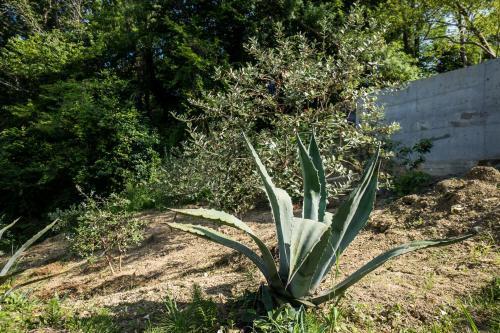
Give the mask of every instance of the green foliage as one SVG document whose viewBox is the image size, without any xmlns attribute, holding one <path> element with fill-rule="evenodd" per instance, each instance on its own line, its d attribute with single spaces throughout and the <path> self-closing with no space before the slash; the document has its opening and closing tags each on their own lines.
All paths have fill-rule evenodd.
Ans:
<svg viewBox="0 0 500 333">
<path fill-rule="evenodd" d="M 428 174 L 422 171 L 415 170 L 411 170 L 405 172 L 393 178 L 393 187 L 395 192 L 398 196 L 402 196 L 421 192 L 424 189 L 429 186 L 433 178 Z"/>
<path fill-rule="evenodd" d="M 289 1 L 232 0 L 218 1 L 189 0 L 185 1 L 104 1 L 0 0 L 0 131 L 1 209 L 10 218 L 23 215 L 35 223 L 44 223 L 45 213 L 59 207 L 66 207 L 78 199 L 74 184 L 104 196 L 125 189 L 136 196 L 138 207 L 160 207 L 172 203 L 206 201 L 212 205 L 242 211 L 253 205 L 257 178 L 251 176 L 250 161 L 242 155 L 243 148 L 235 142 L 240 130 L 245 130 L 259 146 L 268 148 L 265 158 L 279 185 L 287 189 L 294 199 L 299 197 L 299 165 L 289 154 L 294 143 L 293 130 L 304 131 L 312 126 L 323 129 L 321 152 L 333 152 L 336 158 L 325 161 L 329 182 L 336 184 L 330 191 L 334 197 L 348 190 L 373 144 L 372 135 L 382 141 L 395 127 L 375 127 L 379 112 L 370 113 L 374 128 L 363 127 L 356 130 L 345 118 L 355 110 L 355 103 L 373 89 L 421 77 L 423 72 L 430 73 L 452 69 L 494 57 L 498 50 L 499 4 L 492 0 L 454 1 L 360 1 L 359 5 L 347 0 Z M 157 155 L 165 157 L 164 171 L 156 165 Z M 199 169 L 209 170 L 212 178 L 200 174 Z M 158 173 L 149 185 L 150 169 Z M 12 231 L 18 234 L 25 233 L 24 226 Z M 188 124 L 178 120 L 174 114 L 188 119 Z M 240 158 L 237 164 L 229 161 L 232 156 Z M 282 35 L 274 36 L 278 26 Z"/>
<path fill-rule="evenodd" d="M 413 170 L 417 169 L 421 164 L 425 162 L 425 155 L 429 153 L 433 146 L 433 142 L 429 139 L 422 139 L 410 147 L 397 147 L 396 156 L 396 162 L 407 170 Z"/>
<path fill-rule="evenodd" d="M 432 177 L 428 174 L 418 169 L 425 160 L 425 155 L 429 153 L 433 145 L 432 141 L 428 139 L 422 139 L 411 147 L 396 147 L 396 152 L 395 165 L 392 167 L 396 170 L 393 171 L 394 175 L 392 187 L 395 193 L 400 196 L 420 192 L 431 183 Z"/>
<path fill-rule="evenodd" d="M 200 172 L 199 168 L 198 159 L 195 155 L 190 156 L 186 153 L 180 153 L 176 148 L 176 155 L 172 154 L 163 159 L 162 163 L 157 165 L 153 168 L 149 177 L 127 183 L 123 195 L 131 201 L 131 208 L 138 211 L 146 209 L 164 209 L 169 207 L 192 203 L 198 203 L 207 202 L 211 196 L 210 190 L 207 185 L 212 181 L 211 177 L 207 174 Z M 201 188 L 193 187 L 200 183 Z M 191 169 L 192 173 L 188 172 Z"/>
<path fill-rule="evenodd" d="M 387 46 L 379 33 L 375 32 L 376 24 L 366 26 L 362 10 L 355 10 L 346 20 L 345 26 L 340 29 L 334 29 L 332 23 L 325 22 L 322 42 L 311 42 L 303 35 L 285 36 L 282 30 L 277 30 L 273 47 L 269 48 L 254 39 L 246 47 L 254 62 L 228 70 L 220 69 L 216 77 L 224 89 L 206 92 L 202 99 L 192 99 L 195 117 L 181 117 L 186 123 L 191 138 L 183 147 L 182 157 L 173 161 L 182 165 L 170 174 L 171 184 L 163 189 L 167 193 L 175 193 L 178 188 L 198 191 L 191 196 L 195 198 L 203 197 L 211 206 L 241 212 L 251 207 L 257 199 L 258 180 L 252 172 L 252 161 L 244 155 L 245 148 L 239 139 L 241 131 L 245 132 L 263 148 L 262 153 L 277 184 L 291 193 L 293 200 L 300 197 L 300 165 L 294 157 L 295 132 L 307 132 L 309 128 L 317 128 L 321 143 L 320 149 L 326 158 L 324 163 L 329 182 L 331 197 L 336 197 L 346 192 L 359 174 L 367 154 L 376 144 L 377 140 L 385 141 L 398 127 L 394 124 L 383 124 L 380 119 L 384 116 L 368 96 L 372 90 L 408 77 L 400 68 L 393 72 L 395 58 L 403 59 L 398 51 Z M 364 112 L 362 125 L 356 126 L 351 120 L 361 98 L 364 102 L 364 107 L 371 112 Z M 335 51 L 326 49 L 324 45 L 336 45 Z M 167 174 L 171 165 L 166 165 Z"/>
<path fill-rule="evenodd" d="M 218 224 L 228 226 L 242 231 L 254 241 L 260 252 L 260 256 L 247 246 L 220 232 L 206 226 L 178 223 L 169 223 L 170 227 L 207 239 L 235 250 L 248 258 L 261 271 L 267 282 L 267 286 L 262 287 L 262 301 L 269 310 L 278 305 L 288 303 L 294 306 L 315 306 L 330 300 L 339 299 L 348 288 L 390 259 L 410 252 L 430 247 L 449 245 L 472 237 L 477 231 L 461 236 L 446 239 L 414 241 L 394 248 L 377 256 L 332 288 L 315 294 L 315 290 L 325 278 L 340 256 L 365 225 L 373 207 L 377 186 L 379 166 L 379 149 L 367 166 L 357 187 L 333 214 L 326 211 L 327 196 L 325 174 L 317 143 L 313 134 L 307 150 L 297 135 L 299 156 L 302 168 L 304 195 L 302 218 L 294 217 L 291 198 L 284 190 L 275 186 L 264 165 L 251 144 L 245 136 L 247 144 L 256 165 L 271 207 L 275 224 L 279 254 L 279 262 L 277 267 L 271 252 L 244 222 L 227 213 L 210 209 L 172 209 L 178 213 L 203 218 Z"/>
<path fill-rule="evenodd" d="M 487 59 L 493 59 L 498 57 L 500 37 L 499 33 L 500 23 L 500 6 L 497 1 L 485 0 L 433 0 L 411 1 L 387 0 L 381 2 L 373 12 L 376 19 L 387 24 L 386 39 L 402 44 L 404 51 L 418 62 L 420 67 L 429 73 L 447 71 L 479 63 Z"/>
<path fill-rule="evenodd" d="M 26 295 L 15 291 L 4 299 L 0 300 L 0 332 L 19 333 L 31 331 L 54 330 L 75 333 L 97 332 L 108 333 L 118 332 L 117 328 L 114 324 L 111 315 L 106 311 L 102 310 L 94 311 L 89 316 L 81 317 L 68 307 L 64 306 L 62 302 L 57 296 L 45 302 L 32 298 L 27 297 Z"/>
<path fill-rule="evenodd" d="M 79 185 L 87 191 L 95 191 L 106 194 L 114 190 L 120 190 L 125 179 L 147 177 L 157 158 L 157 154 L 154 149 L 158 138 L 144 124 L 138 111 L 128 102 L 122 100 L 122 95 L 125 90 L 126 82 L 109 73 L 102 73 L 101 78 L 81 81 L 70 80 L 41 87 L 41 94 L 37 99 L 14 105 L 4 106 L 5 118 L 9 119 L 9 125 L 0 131 L 0 143 L 4 149 L 0 152 L 1 180 L 0 198 L 11 214 L 19 212 L 29 216 L 36 215 L 45 210 L 67 205 L 77 198 L 75 185 Z"/>
<path fill-rule="evenodd" d="M 61 72 L 69 65 L 82 59 L 84 50 L 83 45 L 77 42 L 68 41 L 66 35 L 58 30 L 54 30 L 49 33 L 43 33 L 37 34 L 28 39 L 19 38 L 11 38 L 1 52 L 2 56 L 0 62 L 0 70 L 12 77 L 24 83 L 28 83 L 30 79 L 49 77 L 57 74 Z"/>
<path fill-rule="evenodd" d="M 145 332 L 152 333 L 181 333 L 190 332 L 192 333 L 215 332 L 219 327 L 218 311 L 216 303 L 209 299 L 204 298 L 199 286 L 193 285 L 192 300 L 185 306 L 181 308 L 174 299 L 168 297 L 165 301 L 165 309 L 159 324 L 148 328 Z"/>
<path fill-rule="evenodd" d="M 305 332 L 312 333 L 326 333 L 343 331 L 344 325 L 342 322 L 342 315 L 340 309 L 335 306 L 330 307 L 326 313 L 321 311 L 307 310 L 302 307 L 297 310 L 288 306 L 283 307 L 270 311 L 267 315 L 255 320 L 252 328 L 254 333 L 270 333 L 274 332 L 281 333 L 301 333 Z"/>
<path fill-rule="evenodd" d="M 130 201 L 112 193 L 108 198 L 103 199 L 95 196 L 87 196 L 83 202 L 68 209 L 63 211 L 59 210 L 50 215 L 61 220 L 61 228 L 65 229 L 70 241 L 71 250 L 76 254 L 80 256 L 85 257 L 96 255 L 105 255 L 112 269 L 113 269 L 112 263 L 114 255 L 117 251 L 121 266 L 121 257 L 129 248 L 138 244 L 144 238 L 142 233 L 145 222 L 135 217 L 129 210 Z"/>
</svg>

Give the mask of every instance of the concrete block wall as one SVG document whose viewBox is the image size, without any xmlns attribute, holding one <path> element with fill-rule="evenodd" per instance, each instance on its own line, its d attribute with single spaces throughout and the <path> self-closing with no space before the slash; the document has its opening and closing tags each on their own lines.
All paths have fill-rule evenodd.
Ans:
<svg viewBox="0 0 500 333">
<path fill-rule="evenodd" d="M 423 169 L 433 175 L 440 176 L 464 173 L 471 167 L 481 161 L 500 160 L 500 59 L 494 59 L 481 64 L 441 74 L 409 83 L 405 88 L 395 92 L 381 92 L 378 96 L 378 103 L 384 105 L 386 122 L 397 121 L 402 129 L 394 135 L 393 139 L 409 147 L 424 138 L 431 139 L 434 145 L 430 153 L 426 157 Z"/>
</svg>

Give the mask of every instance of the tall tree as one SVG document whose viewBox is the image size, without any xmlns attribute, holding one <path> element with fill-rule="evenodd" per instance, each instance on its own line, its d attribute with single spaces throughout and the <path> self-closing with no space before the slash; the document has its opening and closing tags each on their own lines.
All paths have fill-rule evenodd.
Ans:
<svg viewBox="0 0 500 333">
<path fill-rule="evenodd" d="M 498 54 L 498 48 L 500 44 L 500 5 L 498 1 L 490 0 L 389 0 L 379 5 L 376 12 L 380 20 L 388 21 L 388 40 L 399 40 L 403 45 L 406 52 L 418 59 L 422 66 L 431 70 L 447 70 L 480 62 L 484 59 L 496 58 Z"/>
</svg>

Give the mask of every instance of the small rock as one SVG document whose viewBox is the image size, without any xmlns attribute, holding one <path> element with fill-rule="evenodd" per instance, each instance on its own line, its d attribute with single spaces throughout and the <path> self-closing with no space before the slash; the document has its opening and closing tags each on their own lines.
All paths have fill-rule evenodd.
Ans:
<svg viewBox="0 0 500 333">
<path fill-rule="evenodd" d="M 454 204 L 456 205 L 452 205 L 450 209 L 451 213 L 455 213 L 455 214 L 460 212 L 465 209 L 464 208 L 463 206 L 459 204 Z"/>
<path fill-rule="evenodd" d="M 408 195 L 401 198 L 402 202 L 407 205 L 412 205 L 417 202 L 419 198 L 418 195 L 414 194 L 410 195 Z"/>
</svg>

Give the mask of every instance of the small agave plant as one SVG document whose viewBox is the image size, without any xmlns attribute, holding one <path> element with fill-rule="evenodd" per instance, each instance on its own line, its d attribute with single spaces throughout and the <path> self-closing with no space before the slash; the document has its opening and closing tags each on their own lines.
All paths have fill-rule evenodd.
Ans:
<svg viewBox="0 0 500 333">
<path fill-rule="evenodd" d="M 255 150 L 247 138 L 245 139 L 255 162 L 272 210 L 278 240 L 279 254 L 279 262 L 277 266 L 269 249 L 256 235 L 250 227 L 236 217 L 227 213 L 211 209 L 171 209 L 175 212 L 206 219 L 219 224 L 235 228 L 247 234 L 256 244 L 260 252 L 260 256 L 247 246 L 213 229 L 198 225 L 175 223 L 168 223 L 172 227 L 202 237 L 233 249 L 248 257 L 261 271 L 267 282 L 265 295 L 272 297 L 274 307 L 285 304 L 315 306 L 326 301 L 338 298 L 351 286 L 391 258 L 413 251 L 425 248 L 446 245 L 461 241 L 473 236 L 475 232 L 448 239 L 414 241 L 394 248 L 378 256 L 330 289 L 318 292 L 316 290 L 340 256 L 365 225 L 372 210 L 377 189 L 378 173 L 380 164 L 379 149 L 368 163 L 357 187 L 337 210 L 335 214 L 326 211 L 328 195 L 324 170 L 317 143 L 313 133 L 307 150 L 297 134 L 299 156 L 303 172 L 304 192 L 302 217 L 294 217 L 291 199 L 287 192 L 275 186 Z"/>
<path fill-rule="evenodd" d="M 8 274 L 10 270 L 15 263 L 25 250 L 28 248 L 40 238 L 59 221 L 56 219 L 24 243 L 7 261 L 3 267 L 0 271 L 0 284 L 4 282 L 7 278 L 12 276 Z M 16 224 L 20 218 L 18 218 L 11 223 L 0 229 L 0 240 L 5 232 Z"/>
</svg>

